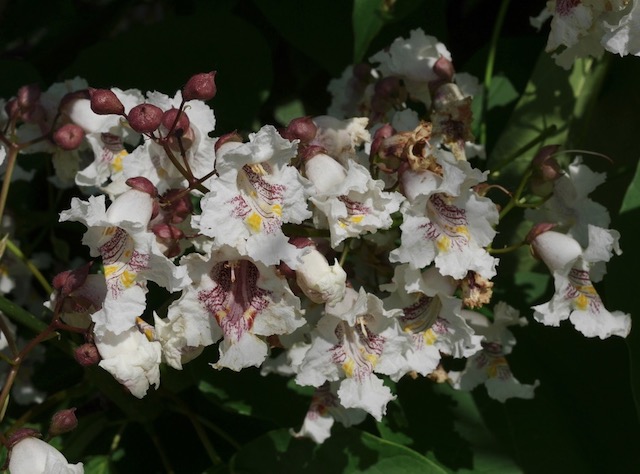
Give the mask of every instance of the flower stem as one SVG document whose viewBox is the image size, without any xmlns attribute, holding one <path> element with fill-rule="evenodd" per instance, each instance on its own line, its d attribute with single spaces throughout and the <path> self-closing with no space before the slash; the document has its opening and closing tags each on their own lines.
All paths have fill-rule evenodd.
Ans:
<svg viewBox="0 0 640 474">
<path fill-rule="evenodd" d="M 47 280 L 42 274 L 39 270 L 23 253 L 18 246 L 15 245 L 11 240 L 7 239 L 6 242 L 6 246 L 8 250 L 24 263 L 38 281 L 47 294 L 51 294 L 53 291 L 53 289 Z"/>
</svg>

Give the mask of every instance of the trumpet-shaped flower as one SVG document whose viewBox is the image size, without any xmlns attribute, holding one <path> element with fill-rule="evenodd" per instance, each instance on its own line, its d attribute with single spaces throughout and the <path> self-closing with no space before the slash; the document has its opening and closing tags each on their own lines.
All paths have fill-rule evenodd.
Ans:
<svg viewBox="0 0 640 474">
<path fill-rule="evenodd" d="M 145 308 L 146 280 L 152 280 L 171 291 L 179 289 L 188 283 L 189 279 L 184 268 L 177 267 L 161 253 L 153 233 L 146 230 L 152 213 L 152 198 L 147 194 L 133 188 L 118 197 L 106 210 L 105 196 L 90 197 L 88 202 L 73 198 L 70 209 L 62 212 L 60 216 L 61 221 L 72 220 L 82 222 L 88 229 L 83 238 L 83 243 L 90 247 L 91 256 L 102 256 L 107 289 L 106 296 L 101 309 L 91 316 L 95 324 L 94 331 L 99 338 L 107 330 L 117 335 L 135 326 L 135 318 L 142 314 Z"/>
<path fill-rule="evenodd" d="M 330 435 L 330 430 L 336 420 L 347 427 L 361 423 L 365 418 L 367 413 L 364 410 L 356 408 L 345 408 L 341 406 L 336 392 L 338 383 L 332 383 L 326 382 L 316 389 L 313 395 L 309 410 L 307 412 L 301 428 L 298 432 L 291 433 L 296 437 L 307 437 L 319 444 L 323 443 Z"/>
<path fill-rule="evenodd" d="M 604 339 L 614 335 L 625 337 L 629 334 L 631 327 L 631 319 L 629 315 L 619 311 L 609 312 L 605 307 L 598 293 L 594 287 L 592 281 L 602 276 L 602 269 L 597 267 L 598 263 L 609 260 L 613 251 L 620 253 L 617 242 L 619 236 L 617 232 L 589 225 L 588 229 L 589 237 L 589 247 L 583 251 L 575 239 L 567 235 L 552 231 L 545 232 L 534 238 L 531 244 L 534 251 L 547 265 L 554 275 L 555 293 L 549 302 L 533 307 L 535 320 L 551 326 L 559 326 L 560 322 L 567 319 L 583 334 L 588 337 L 597 337 Z"/>
<path fill-rule="evenodd" d="M 194 227 L 206 236 L 213 237 L 215 246 L 229 245 L 237 248 L 239 252 L 267 265 L 274 265 L 284 260 L 293 270 L 298 264 L 297 258 L 302 254 L 297 248 L 289 243 L 281 228 L 283 223 L 299 223 L 311 216 L 306 204 L 305 180 L 289 162 L 296 154 L 296 144 L 282 138 L 272 126 L 266 126 L 251 136 L 248 143 L 240 144 L 231 142 L 221 146 L 216 161 L 216 166 L 219 176 L 212 180 L 211 191 L 205 195 L 201 202 L 202 214 L 193 218 Z"/>
<path fill-rule="evenodd" d="M 484 383 L 490 397 L 502 402 L 510 398 L 533 398 L 535 388 L 540 384 L 537 380 L 533 385 L 521 384 L 513 375 L 505 356 L 511 352 L 516 342 L 515 337 L 506 327 L 514 325 L 526 325 L 526 319 L 519 317 L 518 311 L 502 302 L 499 302 L 494 309 L 494 318 L 493 322 L 483 315 L 470 311 L 464 311 L 465 318 L 478 334 L 483 335 L 482 350 L 471 356 L 467 361 L 465 369 L 461 372 L 450 372 L 449 377 L 455 389 L 471 390 L 480 384 Z"/>
<path fill-rule="evenodd" d="M 83 463 L 70 464 L 61 452 L 46 442 L 34 437 L 25 437 L 12 447 L 8 466 L 11 474 L 81 474 L 84 472 Z"/>
<path fill-rule="evenodd" d="M 126 387 L 136 398 L 144 398 L 151 384 L 158 388 L 160 381 L 159 365 L 161 361 L 161 343 L 151 340 L 135 326 L 118 334 L 106 330 L 101 337 L 96 339 L 96 346 L 102 359 L 98 365 L 112 374 L 115 379 Z"/>
<path fill-rule="evenodd" d="M 402 329 L 412 337 L 412 349 L 406 354 L 407 366 L 397 373 L 391 375 L 392 379 L 397 380 L 408 371 L 414 371 L 424 376 L 434 371 L 440 362 L 442 352 L 457 358 L 471 356 L 481 349 L 480 342 L 482 337 L 475 334 L 473 330 L 464 320 L 461 314 L 461 301 L 452 296 L 457 286 L 451 277 L 442 276 L 434 266 L 423 272 L 406 265 L 400 265 L 395 268 L 393 283 L 380 287 L 391 294 L 385 301 L 386 308 L 402 308 L 403 314 L 398 318 Z"/>
<path fill-rule="evenodd" d="M 279 276 L 274 269 L 240 254 L 233 247 L 223 246 L 207 256 L 195 254 L 185 257 L 184 262 L 193 280 L 193 284 L 185 289 L 180 299 L 171 305 L 168 319 L 180 333 L 174 337 L 177 344 L 164 336 L 165 356 L 170 361 L 167 345 L 173 351 L 210 345 L 222 338 L 219 348 L 220 357 L 214 368 L 226 367 L 236 371 L 249 366 L 260 366 L 268 354 L 267 336 L 289 334 L 305 323 L 298 298 L 293 295 L 285 279 Z M 182 320 L 180 326 L 176 326 L 178 320 Z"/>
<path fill-rule="evenodd" d="M 367 169 L 353 161 L 348 161 L 346 170 L 332 158 L 324 154 L 318 154 L 306 162 L 305 169 L 308 178 L 316 185 L 316 193 L 312 196 L 311 201 L 326 219 L 331 235 L 331 244 L 334 248 L 345 239 L 351 237 L 357 237 L 365 233 L 389 228 L 393 222 L 391 215 L 399 209 L 403 198 L 399 193 L 383 191 L 384 183 L 380 180 L 373 180 Z M 334 179 L 330 181 L 327 176 L 330 170 L 334 171 Z"/>
<path fill-rule="evenodd" d="M 358 294 L 353 290 L 347 292 L 345 304 L 339 304 L 329 308 L 333 314 L 325 314 L 311 333 L 312 342 L 297 370 L 296 383 L 303 385 L 312 385 L 318 387 L 327 382 L 341 381 L 337 392 L 341 405 L 346 408 L 359 408 L 365 410 L 379 420 L 385 412 L 387 403 L 394 398 L 390 390 L 374 373 L 389 374 L 396 373 L 399 367 L 405 367 L 404 355 L 409 348 L 410 340 L 400 329 L 395 316 L 400 315 L 399 310 L 385 311 L 379 299 L 361 289 Z"/>
</svg>

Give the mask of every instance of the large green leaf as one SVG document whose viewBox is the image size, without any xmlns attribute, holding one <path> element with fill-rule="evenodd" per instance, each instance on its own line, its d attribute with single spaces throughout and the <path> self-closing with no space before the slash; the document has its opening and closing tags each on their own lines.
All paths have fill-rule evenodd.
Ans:
<svg viewBox="0 0 640 474">
<path fill-rule="evenodd" d="M 346 429 L 334 426 L 332 437 L 321 445 L 316 445 L 311 440 L 294 438 L 288 430 L 282 429 L 269 432 L 244 446 L 231 460 L 229 470 L 233 473 L 262 473 L 267 472 L 290 473 L 329 473 L 428 474 L 443 474 L 448 472 L 436 463 L 401 445 L 377 437 L 356 429 Z"/>
<path fill-rule="evenodd" d="M 639 322 L 637 315 L 638 311 L 638 304 L 635 298 L 637 291 L 637 284 L 634 274 L 635 266 L 640 260 L 640 247 L 637 243 L 638 222 L 640 222 L 640 164 L 637 169 L 633 180 L 627 190 L 620 211 L 620 215 L 614 222 L 614 226 L 621 234 L 621 246 L 624 250 L 624 254 L 620 257 L 612 259 L 608 267 L 608 274 L 606 278 L 607 289 L 607 295 L 616 307 L 612 308 L 630 313 L 633 319 L 632 330 L 626 340 L 629 353 L 631 387 L 638 415 L 640 419 L 640 331 L 637 326 Z M 636 262 L 630 267 L 628 262 Z"/>
<path fill-rule="evenodd" d="M 507 126 L 490 154 L 488 162 L 495 178 L 506 165 L 512 164 L 509 169 L 510 174 L 515 173 L 518 178 L 529 164 L 541 146 L 552 144 L 571 145 L 571 141 L 588 118 L 588 114 L 597 96 L 607 69 L 608 61 L 598 61 L 591 59 L 578 59 L 572 70 L 566 71 L 556 65 L 547 53 L 543 52 L 540 56 L 532 75 L 517 105 Z"/>
<path fill-rule="evenodd" d="M 385 5 L 384 0 L 354 0 L 353 5 L 353 21 L 354 43 L 354 62 L 359 62 L 363 60 L 371 41 L 381 29 L 385 21 L 383 9 Z"/>
</svg>

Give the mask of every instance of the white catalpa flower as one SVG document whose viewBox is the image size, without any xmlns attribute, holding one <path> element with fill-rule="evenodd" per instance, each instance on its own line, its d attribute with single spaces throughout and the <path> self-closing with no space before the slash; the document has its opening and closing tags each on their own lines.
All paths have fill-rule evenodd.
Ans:
<svg viewBox="0 0 640 474">
<path fill-rule="evenodd" d="M 412 30 L 408 39 L 397 38 L 388 49 L 381 51 L 370 57 L 370 62 L 379 64 L 378 69 L 383 76 L 396 76 L 402 79 L 408 92 L 413 98 L 422 102 L 429 108 L 431 101 L 429 89 L 429 82 L 439 79 L 433 69 L 436 61 L 442 57 L 451 61 L 451 55 L 444 44 L 440 43 L 435 37 L 426 35 L 421 29 Z"/>
<path fill-rule="evenodd" d="M 324 149 L 327 154 L 333 157 L 346 166 L 347 162 L 355 159 L 357 154 L 357 149 L 365 144 L 370 142 L 371 138 L 369 131 L 366 129 L 369 120 L 365 117 L 358 117 L 341 120 L 328 115 L 314 117 L 313 122 L 317 127 L 317 131 L 314 138 L 310 143 L 311 146 L 319 146 Z"/>
<path fill-rule="evenodd" d="M 152 199 L 147 193 L 131 189 L 118 197 L 106 210 L 105 196 L 91 197 L 87 202 L 74 198 L 71 203 L 71 208 L 60 213 L 60 221 L 79 221 L 89 228 L 83 238 L 83 243 L 90 247 L 91 256 L 102 256 L 107 289 L 106 296 L 101 309 L 91 316 L 95 324 L 94 331 L 99 338 L 107 330 L 117 335 L 135 326 L 135 318 L 141 315 L 145 309 L 146 281 L 151 280 L 173 292 L 190 282 L 184 268 L 177 267 L 161 253 L 156 242 L 155 235 L 146 229 L 151 217 L 153 204 Z"/>
<path fill-rule="evenodd" d="M 218 151 L 216 166 L 219 176 L 212 179 L 210 192 L 205 195 L 201 202 L 202 214 L 193 218 L 194 227 L 204 235 L 214 238 L 214 246 L 228 245 L 237 248 L 239 252 L 267 265 L 277 264 L 282 260 L 295 270 L 301 252 L 294 246 L 290 244 L 281 229 L 282 223 L 300 223 L 312 215 L 306 205 L 305 180 L 289 162 L 296 154 L 296 144 L 282 138 L 273 126 L 266 126 L 250 136 L 249 142 L 243 144 L 231 142 L 222 145 Z"/>
<path fill-rule="evenodd" d="M 165 355 L 169 360 L 167 348 L 174 344 L 172 350 L 182 352 L 186 349 L 209 345 L 223 339 L 219 347 L 220 357 L 214 368 L 226 367 L 236 371 L 252 366 L 260 366 L 267 356 L 268 346 L 265 340 L 268 336 L 290 334 L 305 323 L 300 307 L 299 299 L 292 293 L 285 279 L 277 274 L 274 269 L 240 254 L 232 247 L 224 246 L 212 252 L 210 257 L 193 254 L 183 259 L 193 280 L 193 284 L 185 289 L 180 299 L 170 306 L 168 322 L 181 332 L 173 337 L 178 344 L 161 335 L 164 340 Z M 177 319 L 182 319 L 181 325 L 176 325 Z"/>
<path fill-rule="evenodd" d="M 348 303 L 335 305 L 318 323 L 316 328 L 311 332 L 311 345 L 304 354 L 304 358 L 297 368 L 296 384 L 319 387 L 327 381 L 332 382 L 341 381 L 337 392 L 341 405 L 346 408 L 358 408 L 366 411 L 379 421 L 385 412 L 387 403 L 395 398 L 375 373 L 387 374 L 396 373 L 399 367 L 405 366 L 404 355 L 409 348 L 410 341 L 399 327 L 395 316 L 399 315 L 399 311 L 385 311 L 379 299 L 361 289 L 359 294 L 350 289 L 345 297 Z"/>
<path fill-rule="evenodd" d="M 135 326 L 117 335 L 107 330 L 100 338 L 95 339 L 96 346 L 102 359 L 98 365 L 109 372 L 118 382 L 122 384 L 137 398 L 143 398 L 151 385 L 158 387 L 160 383 L 160 376 L 159 365 L 161 361 L 161 343 L 154 341 L 150 341 L 147 335 L 140 331 L 138 327 Z"/>
<path fill-rule="evenodd" d="M 373 179 L 367 169 L 353 161 L 347 161 L 347 169 L 327 154 L 317 154 L 305 162 L 305 173 L 314 186 L 315 192 L 310 200 L 322 214 L 331 233 L 331 244 L 334 248 L 346 238 L 359 236 L 363 234 L 391 227 L 393 222 L 391 214 L 399 210 L 403 198 L 399 193 L 383 191 L 384 185 L 383 181 Z"/>
<path fill-rule="evenodd" d="M 313 247 L 305 247 L 303 255 L 301 259 L 301 263 L 296 270 L 296 282 L 305 295 L 312 301 L 319 304 L 326 303 L 331 305 L 343 299 L 346 291 L 346 273 L 336 260 L 332 266 L 329 265 L 325 257 L 317 250 Z"/>
<path fill-rule="evenodd" d="M 605 50 L 623 56 L 629 54 L 638 55 L 640 51 L 640 44 L 637 32 L 638 21 L 637 1 L 621 0 L 606 1 L 600 0 L 550 0 L 539 16 L 531 19 L 532 26 L 539 27 L 551 16 L 551 29 L 546 48 L 547 52 L 561 51 L 553 55 L 556 63 L 565 69 L 569 69 L 577 58 L 588 57 L 601 57 Z"/>
<path fill-rule="evenodd" d="M 511 352 L 516 342 L 515 337 L 506 327 L 514 325 L 526 325 L 526 319 L 519 317 L 518 311 L 500 301 L 494 308 L 494 319 L 492 323 L 486 316 L 472 311 L 463 311 L 465 318 L 476 332 L 484 337 L 482 344 L 483 349 L 469 358 L 465 368 L 462 372 L 449 372 L 449 376 L 454 388 L 469 391 L 483 382 L 490 397 L 502 402 L 510 398 L 521 398 L 528 399 L 533 398 L 535 388 L 539 385 L 539 381 L 535 381 L 532 385 L 522 384 L 514 377 L 505 356 Z"/>
<path fill-rule="evenodd" d="M 367 414 L 364 410 L 356 408 L 345 408 L 341 406 L 338 397 L 336 393 L 338 384 L 334 382 L 332 383 L 326 382 L 316 389 L 313 395 L 310 407 L 307 412 L 300 431 L 291 433 L 296 437 L 306 437 L 321 445 L 330 435 L 330 430 L 336 420 L 346 427 L 352 426 L 361 423 L 365 419 Z"/>
<path fill-rule="evenodd" d="M 390 261 L 408 263 L 414 268 L 423 268 L 433 262 L 443 275 L 451 276 L 456 279 L 462 279 L 469 271 L 473 271 L 485 278 L 492 278 L 496 272 L 497 259 L 489 255 L 484 247 L 491 243 L 496 233 L 494 227 L 498 221 L 498 212 L 494 203 L 470 190 L 464 190 L 459 196 L 454 197 L 439 193 L 429 196 L 424 206 L 416 206 L 421 200 L 403 209 L 404 222 L 401 226 L 402 235 L 401 246 L 390 254 Z"/>
<path fill-rule="evenodd" d="M 605 307 L 592 282 L 600 278 L 603 273 L 601 268 L 595 267 L 595 276 L 593 269 L 599 262 L 608 261 L 614 251 L 619 254 L 618 240 L 619 234 L 615 231 L 602 229 L 595 226 L 589 226 L 589 247 L 583 251 L 577 241 L 570 236 L 552 231 L 543 232 L 534 238 L 531 243 L 534 253 L 541 258 L 552 272 L 554 277 L 555 293 L 549 302 L 533 307 L 535 320 L 550 326 L 559 326 L 561 321 L 569 319 L 576 329 L 586 336 L 604 339 L 614 335 L 625 337 L 629 334 L 631 327 L 631 319 L 629 315 L 619 311 L 609 312 Z"/>
<path fill-rule="evenodd" d="M 393 282 L 380 288 L 392 294 L 385 301 L 386 308 L 400 308 L 404 313 L 398 318 L 402 329 L 412 337 L 412 346 L 406 357 L 408 365 L 396 374 L 391 374 L 391 378 L 397 381 L 405 372 L 414 371 L 424 376 L 434 371 L 440 362 L 442 353 L 458 358 L 471 356 L 481 349 L 480 342 L 482 337 L 475 334 L 472 328 L 467 325 L 461 314 L 462 305 L 461 300 L 452 296 L 457 287 L 452 278 L 440 275 L 435 266 L 423 272 L 406 265 L 400 265 L 395 268 Z"/>
<path fill-rule="evenodd" d="M 541 222 L 558 224 L 557 229 L 576 239 L 585 248 L 588 244 L 588 226 L 592 225 L 607 229 L 610 222 L 609 212 L 604 206 L 591 200 L 588 196 L 597 187 L 605 181 L 606 177 L 604 173 L 596 173 L 583 164 L 581 158 L 576 158 L 568 168 L 568 172 L 553 182 L 553 194 L 539 209 L 531 210 L 526 210 L 525 215 L 527 219 L 537 223 Z"/>
<path fill-rule="evenodd" d="M 37 438 L 33 437 L 26 437 L 19 441 L 12 447 L 8 466 L 10 474 L 80 474 L 84 473 L 83 463 L 69 464 L 67 460 L 62 453 L 48 443 Z"/>
</svg>

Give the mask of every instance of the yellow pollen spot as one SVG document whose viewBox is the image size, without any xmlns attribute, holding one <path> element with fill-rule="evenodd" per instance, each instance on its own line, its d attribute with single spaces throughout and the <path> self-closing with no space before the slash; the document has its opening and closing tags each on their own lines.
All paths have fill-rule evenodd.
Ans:
<svg viewBox="0 0 640 474">
<path fill-rule="evenodd" d="M 346 376 L 350 378 L 353 376 L 354 368 L 354 364 L 355 366 L 353 359 L 347 359 L 342 365 L 342 367 L 344 371 Z"/>
<path fill-rule="evenodd" d="M 121 172 L 123 168 L 122 162 L 124 157 L 128 155 L 128 154 L 125 149 L 116 154 L 114 157 L 111 163 L 111 167 L 114 172 Z"/>
<path fill-rule="evenodd" d="M 374 354 L 365 354 L 365 357 L 368 362 L 370 362 L 375 368 L 375 364 L 376 366 L 378 360 L 378 356 Z"/>
<path fill-rule="evenodd" d="M 437 238 L 436 243 L 437 246 L 440 252 L 445 252 L 449 250 L 451 246 L 451 242 L 450 238 L 445 235 L 441 235 L 441 236 Z"/>
<path fill-rule="evenodd" d="M 128 288 L 134 285 L 136 277 L 136 273 L 126 270 L 120 275 L 120 280 L 125 288 Z"/>
<path fill-rule="evenodd" d="M 456 234 L 463 235 L 468 238 L 470 237 L 469 232 L 466 226 L 461 225 L 454 228 L 454 231 Z"/>
<path fill-rule="evenodd" d="M 112 264 L 108 265 L 104 265 L 104 272 L 105 278 L 109 278 L 111 276 L 119 269 L 120 265 L 118 264 Z"/>
<path fill-rule="evenodd" d="M 497 377 L 498 375 L 499 368 L 507 364 L 505 358 L 503 357 L 498 357 L 490 362 L 490 364 L 487 368 L 487 374 L 492 378 Z"/>
<path fill-rule="evenodd" d="M 432 345 L 436 342 L 437 336 L 434 331 L 430 328 L 429 329 L 423 332 L 423 336 L 424 340 L 427 345 Z"/>
<path fill-rule="evenodd" d="M 272 206 L 272 212 L 278 216 L 282 217 L 282 207 L 280 204 L 276 204 Z"/>
<path fill-rule="evenodd" d="M 356 224 L 360 223 L 364 218 L 364 216 L 362 215 L 355 215 L 350 217 L 351 222 L 355 223 Z"/>
<path fill-rule="evenodd" d="M 260 231 L 262 220 L 261 216 L 254 212 L 245 219 L 247 223 L 254 232 L 256 232 Z"/>
<path fill-rule="evenodd" d="M 223 310 L 220 310 L 216 312 L 215 316 L 218 322 L 222 321 L 227 315 L 227 312 Z"/>
<path fill-rule="evenodd" d="M 251 167 L 252 171 L 260 176 L 263 176 L 268 174 L 265 170 L 262 165 L 258 163 L 259 164 L 255 164 L 251 165 Z"/>
<path fill-rule="evenodd" d="M 586 310 L 589 304 L 589 299 L 586 295 L 581 293 L 580 295 L 576 297 L 573 301 L 576 308 L 583 311 Z"/>
<path fill-rule="evenodd" d="M 109 227 L 104 230 L 104 235 L 110 235 L 114 233 L 116 229 L 116 227 Z"/>
</svg>

